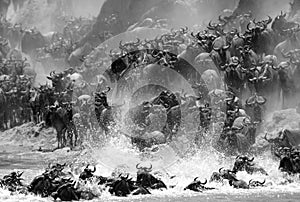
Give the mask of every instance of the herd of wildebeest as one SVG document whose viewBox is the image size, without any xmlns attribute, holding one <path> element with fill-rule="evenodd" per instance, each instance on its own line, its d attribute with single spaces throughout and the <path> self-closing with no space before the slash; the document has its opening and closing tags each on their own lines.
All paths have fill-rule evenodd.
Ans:
<svg viewBox="0 0 300 202">
<path fill-rule="evenodd" d="M 42 197 L 52 197 L 56 200 L 58 198 L 63 201 L 79 200 L 81 199 L 90 200 L 101 196 L 102 191 L 106 191 L 115 196 L 124 197 L 130 195 L 142 195 L 151 194 L 151 190 L 161 190 L 174 189 L 176 185 L 168 185 L 155 175 L 158 173 L 152 171 L 152 165 L 149 167 L 142 166 L 139 164 L 136 165 L 137 173 L 135 177 L 123 171 L 114 171 L 110 176 L 106 177 L 95 174 L 96 166 L 92 169 L 90 165 L 85 166 L 79 170 L 74 168 L 71 164 L 67 165 L 58 163 L 54 164 L 50 163 L 43 173 L 37 176 L 27 185 L 23 181 L 22 176 L 23 172 L 16 171 L 4 176 L 0 181 L 0 187 L 8 190 L 13 193 L 32 194 L 38 195 Z M 266 183 L 266 180 L 261 181 L 252 179 L 248 182 L 242 179 L 237 179 L 237 173 L 242 171 L 246 172 L 250 175 L 255 174 L 260 174 L 266 177 L 269 175 L 265 169 L 253 162 L 254 158 L 237 155 L 232 169 L 226 169 L 222 167 L 217 171 L 213 172 L 209 180 L 209 183 L 215 183 L 228 184 L 234 188 L 239 189 L 249 189 L 253 188 L 271 186 L 272 182 Z M 283 172 L 293 175 L 300 170 L 299 151 L 294 149 L 284 148 L 276 154 L 281 157 L 279 169 Z M 185 186 L 183 190 L 189 190 L 197 192 L 202 192 L 206 190 L 213 190 L 218 188 L 204 186 L 208 181 L 206 178 L 203 182 L 197 176 L 192 182 Z M 177 177 L 168 175 L 168 178 L 173 179 Z M 292 170 L 297 167 L 298 170 Z M 97 188 L 95 192 L 95 187 Z"/>
<path fill-rule="evenodd" d="M 116 132 L 129 137 L 133 145 L 142 150 L 147 147 L 171 142 L 184 133 L 182 120 L 195 112 L 199 118 L 194 119 L 197 130 L 194 143 L 198 144 L 204 133 L 211 133 L 213 127 L 218 124 L 222 127 L 214 146 L 217 151 L 232 155 L 238 155 L 232 169 L 221 168 L 212 174 L 210 181 L 224 182 L 226 179 L 232 187 L 245 189 L 267 185 L 263 182 L 253 180 L 246 182 L 236 177 L 237 172 L 245 171 L 249 174 L 258 173 L 268 175 L 267 171 L 253 162 L 254 158 L 247 158 L 259 132 L 263 132 L 263 123 L 266 113 L 276 109 L 298 108 L 300 91 L 300 62 L 299 23 L 290 19 L 283 11 L 273 18 L 269 16 L 262 20 L 257 20 L 250 12 L 219 17 L 217 22 L 209 22 L 207 27 L 171 29 L 168 25 L 168 20 L 147 18 L 129 27 L 130 32 L 137 33 L 149 30 L 168 30 L 153 39 L 139 39 L 129 42 L 119 41 L 119 49 L 110 50 L 107 46 L 92 47 L 90 43 L 81 44 L 77 42 L 91 30 L 95 21 L 83 18 L 60 18 L 63 32 L 55 32 L 44 35 L 36 29 L 26 29 L 20 24 L 13 24 L 6 20 L 5 16 L 0 17 L 0 129 L 5 130 L 32 121 L 41 127 L 37 134 L 45 127 L 53 127 L 56 131 L 58 148 L 69 146 L 73 148 L 81 144 L 86 133 L 96 133 L 100 131 L 108 137 Z M 51 196 L 55 199 L 68 200 L 91 199 L 100 196 L 89 190 L 87 184 L 92 183 L 101 190 L 107 188 L 111 194 L 118 196 L 149 194 L 152 189 L 169 189 L 175 186 L 168 186 L 152 173 L 152 167 L 135 166 L 138 170 L 136 180 L 123 173 L 106 177 L 94 175 L 96 170 L 86 166 L 81 173 L 75 173 L 71 165 L 57 164 L 48 166 L 42 174 L 34 178 L 28 186 L 22 182 L 22 172 L 13 172 L 0 180 L 0 186 L 12 192 L 37 194 L 43 197 Z M 300 131 L 283 128 L 274 139 L 266 133 L 264 139 L 270 143 L 272 153 L 279 161 L 279 170 L 292 175 L 300 173 Z M 138 93 L 154 92 L 155 96 L 129 108 L 124 115 L 122 109 L 125 103 L 117 105 L 109 103 L 108 99 L 113 87 L 117 99 L 122 101 L 126 94 L 134 94 L 134 87 L 138 82 L 159 83 L 161 85 L 149 85 Z M 37 86 L 35 68 L 39 62 L 47 69 L 54 65 L 63 64 L 61 70 L 52 71 L 48 77 L 49 83 Z M 199 192 L 215 188 L 205 186 L 207 179 L 203 182 L 197 178 L 184 188 Z M 191 95 L 183 91 L 171 92 L 170 87 L 183 81 L 187 82 L 195 94 Z M 95 36 L 104 41 L 114 36 L 107 30 Z M 112 16 L 104 22 L 112 25 L 119 19 Z M 125 121 L 126 129 L 118 127 L 119 122 Z M 143 135 L 153 133 L 151 137 Z"/>
</svg>

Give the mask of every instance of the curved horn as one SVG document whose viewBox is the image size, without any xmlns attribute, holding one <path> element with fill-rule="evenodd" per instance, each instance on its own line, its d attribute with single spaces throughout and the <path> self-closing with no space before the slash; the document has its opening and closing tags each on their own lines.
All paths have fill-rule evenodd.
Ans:
<svg viewBox="0 0 300 202">
<path fill-rule="evenodd" d="M 253 28 L 250 28 L 250 26 L 251 22 L 250 21 L 247 25 L 247 30 L 252 31 Z"/>
<path fill-rule="evenodd" d="M 240 156 L 239 154 L 236 158 L 236 159 L 240 158 Z"/>
<path fill-rule="evenodd" d="M 207 179 L 205 177 L 205 182 L 202 183 L 201 180 L 199 183 L 203 185 L 205 185 L 207 183 Z"/>
<path fill-rule="evenodd" d="M 266 24 L 268 24 L 272 22 L 272 18 L 268 15 L 268 20 L 266 20 Z"/>
<path fill-rule="evenodd" d="M 135 44 L 139 44 L 141 40 L 138 38 L 137 37 L 137 42 L 133 43 Z"/>
<path fill-rule="evenodd" d="M 195 181 L 199 178 L 197 177 L 193 179 L 195 180 L 193 181 Z"/>
<path fill-rule="evenodd" d="M 250 179 L 248 184 L 250 185 L 253 180 L 252 178 L 251 181 Z"/>
<path fill-rule="evenodd" d="M 139 163 L 137 164 L 136 165 L 136 169 L 141 169 L 140 165 L 139 167 L 140 163 Z"/>
<path fill-rule="evenodd" d="M 114 55 L 112 48 L 109 52 L 109 56 L 111 57 L 115 56 Z"/>
<path fill-rule="evenodd" d="M 258 21 L 257 23 L 255 18 L 254 17 L 253 22 L 254 24 L 258 24 Z"/>
<path fill-rule="evenodd" d="M 230 44 L 226 45 L 228 46 L 223 46 L 223 50 L 228 50 L 226 49 L 230 48 Z"/>
<path fill-rule="evenodd" d="M 105 94 L 107 93 L 112 89 L 108 86 L 107 85 L 107 90 L 103 91 Z"/>
<path fill-rule="evenodd" d="M 96 166 L 94 166 L 94 170 L 92 172 L 93 174 L 96 170 Z"/>
<path fill-rule="evenodd" d="M 208 24 L 207 28 L 211 30 L 215 30 L 215 26 L 213 26 L 211 20 Z"/>
<path fill-rule="evenodd" d="M 267 134 L 269 133 L 265 133 L 264 139 L 269 142 L 271 141 L 267 139 Z"/>
<path fill-rule="evenodd" d="M 253 156 L 252 159 L 247 158 L 248 161 L 251 162 L 255 159 L 254 158 Z"/>
<path fill-rule="evenodd" d="M 150 167 L 146 169 L 151 170 L 152 168 L 152 164 L 150 162 Z"/>
<path fill-rule="evenodd" d="M 88 169 L 90 164 L 87 164 L 86 169 Z"/>
<path fill-rule="evenodd" d="M 20 173 L 18 171 L 17 173 L 17 177 L 21 177 L 24 172 L 24 171 Z"/>
<path fill-rule="evenodd" d="M 265 184 L 266 181 L 265 178 L 263 182 L 257 182 L 262 185 Z"/>
<path fill-rule="evenodd" d="M 219 169 L 219 173 L 221 173 L 221 172 L 224 167 L 222 167 Z"/>
<path fill-rule="evenodd" d="M 119 47 L 120 49 L 124 48 L 124 44 L 123 46 L 122 41 L 121 39 L 119 43 Z"/>
</svg>

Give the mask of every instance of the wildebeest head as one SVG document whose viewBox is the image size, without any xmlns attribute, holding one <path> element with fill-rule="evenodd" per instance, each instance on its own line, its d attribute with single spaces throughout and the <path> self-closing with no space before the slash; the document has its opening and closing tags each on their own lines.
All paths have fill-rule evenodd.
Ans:
<svg viewBox="0 0 300 202">
<path fill-rule="evenodd" d="M 239 135 L 238 131 L 235 130 L 231 128 L 229 129 L 228 130 L 224 132 L 223 141 L 223 145 L 225 150 L 226 148 L 227 152 L 231 153 L 235 153 L 236 150 L 239 149 L 239 148 L 238 133 Z"/>
<path fill-rule="evenodd" d="M 128 174 L 125 178 L 121 173 L 118 178 L 120 178 L 114 182 L 113 183 L 110 188 L 110 190 L 109 190 L 111 194 L 115 194 L 117 196 L 126 196 L 130 194 L 132 190 L 133 186 L 133 183 L 131 179 L 128 179 L 129 175 Z"/>
<path fill-rule="evenodd" d="M 21 181 L 24 179 L 22 178 L 21 177 L 23 173 L 24 172 L 13 172 L 9 174 L 4 176 L 2 181 L 4 185 L 10 187 L 14 186 L 18 186 L 21 185 Z"/>
<path fill-rule="evenodd" d="M 96 92 L 95 95 L 95 103 L 97 106 L 101 105 L 108 106 L 107 99 L 107 94 L 111 89 L 111 88 L 107 86 L 107 90 L 100 92 Z"/>
<path fill-rule="evenodd" d="M 224 38 L 218 37 L 220 38 L 216 38 L 213 42 L 212 44 L 213 50 L 218 52 L 222 53 L 226 51 L 230 48 L 231 45 L 226 42 Z"/>
<path fill-rule="evenodd" d="M 217 24 L 218 23 L 213 23 L 210 21 L 207 27 L 209 30 L 215 31 L 215 33 L 219 35 L 223 35 L 224 33 L 223 29 L 225 25 L 223 21 L 223 24 L 222 22 Z"/>
<path fill-rule="evenodd" d="M 278 169 L 283 172 L 291 173 L 295 173 L 294 164 L 292 158 L 287 156 L 285 156 L 280 160 L 279 167 Z"/>
<path fill-rule="evenodd" d="M 144 167 L 140 166 L 140 164 L 139 162 L 136 166 L 136 169 L 138 169 L 138 174 L 141 173 L 150 173 L 152 170 L 152 165 L 151 163 L 149 167 Z"/>
<path fill-rule="evenodd" d="M 57 163 L 55 164 L 49 163 L 48 166 L 48 168 L 46 168 L 46 172 L 44 173 L 48 173 L 51 178 L 54 178 L 59 176 L 62 175 L 62 172 L 66 165 L 66 163 L 62 164 Z"/>
<path fill-rule="evenodd" d="M 85 168 L 83 172 L 80 174 L 79 178 L 83 180 L 85 180 L 89 178 L 93 177 L 93 173 L 96 171 L 96 167 L 94 165 L 94 169 L 92 171 L 89 167 L 89 163 Z"/>
<path fill-rule="evenodd" d="M 137 183 L 142 185 L 146 187 L 150 187 L 152 183 L 151 182 L 152 175 L 150 173 L 152 170 L 152 164 L 150 164 L 150 167 L 144 167 L 140 166 L 140 164 L 139 162 L 136 166 L 137 170 L 138 168 L 137 175 Z"/>
<path fill-rule="evenodd" d="M 257 187 L 264 186 L 264 185 L 266 181 L 265 179 L 263 182 L 256 181 L 252 179 L 249 181 L 249 187 Z"/>
<path fill-rule="evenodd" d="M 196 180 L 199 178 L 197 177 L 195 178 L 194 178 L 193 182 L 188 185 L 188 186 L 184 188 L 184 190 L 188 189 L 194 191 L 201 192 L 205 187 L 203 186 L 207 183 L 207 179 L 206 178 L 204 182 L 199 181 L 201 180 Z"/>
<path fill-rule="evenodd" d="M 254 157 L 251 159 L 250 159 L 246 156 L 239 156 L 239 154 L 236 158 L 236 160 L 234 164 L 234 166 L 232 170 L 235 172 L 240 171 L 242 171 L 246 169 L 246 166 L 253 166 L 252 161 L 253 163 Z"/>
<path fill-rule="evenodd" d="M 155 189 L 166 188 L 167 190 L 167 187 L 164 182 L 159 179 L 158 179 L 155 177 L 150 173 L 152 170 L 152 164 L 150 164 L 150 167 L 143 167 L 139 165 L 141 164 L 137 164 L 136 167 L 138 169 L 137 174 L 137 179 L 136 183 L 146 188 L 151 187 L 149 188 Z"/>
<path fill-rule="evenodd" d="M 113 73 L 117 75 L 120 75 L 127 67 L 127 65 L 124 60 L 125 60 L 124 57 L 125 56 L 121 57 L 120 57 L 116 59 L 116 60 L 112 62 L 111 67 L 112 74 Z"/>
<path fill-rule="evenodd" d="M 253 23 L 255 26 L 251 28 L 250 25 L 251 27 L 251 22 L 249 22 L 247 26 L 247 30 L 246 33 L 251 33 L 254 38 L 257 34 L 261 34 L 261 33 L 266 30 L 268 23 L 269 25 L 272 21 L 272 19 L 269 15 L 267 20 L 263 20 L 258 22 L 256 22 L 254 18 Z"/>
<path fill-rule="evenodd" d="M 284 13 L 281 11 L 280 15 L 277 15 L 274 19 L 274 20 L 271 25 L 271 29 L 275 31 L 276 32 L 281 33 L 281 31 L 286 29 L 287 27 L 286 28 L 286 23 L 288 22 L 285 17 L 286 17 L 286 13 Z"/>
</svg>

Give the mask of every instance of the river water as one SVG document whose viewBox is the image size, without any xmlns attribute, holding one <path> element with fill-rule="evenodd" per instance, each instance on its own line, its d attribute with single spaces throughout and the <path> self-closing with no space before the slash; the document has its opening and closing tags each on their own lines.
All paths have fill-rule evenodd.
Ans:
<svg viewBox="0 0 300 202">
<path fill-rule="evenodd" d="M 235 160 L 235 156 L 227 156 L 215 150 L 211 143 L 204 144 L 199 148 L 193 147 L 188 138 L 180 135 L 174 143 L 162 145 L 141 152 L 136 150 L 131 144 L 128 138 L 119 134 L 109 138 L 104 142 L 96 138 L 91 137 L 84 142 L 84 149 L 71 151 L 67 148 L 50 152 L 41 152 L 37 151 L 41 146 L 44 150 L 56 147 L 56 138 L 52 128 L 43 129 L 38 137 L 34 137 L 36 127 L 33 123 L 29 123 L 22 126 L 16 127 L 10 130 L 0 133 L 0 178 L 13 171 L 24 171 L 23 177 L 25 181 L 25 184 L 29 184 L 34 177 L 42 173 L 47 166 L 49 162 L 55 162 L 71 164 L 81 168 L 88 163 L 97 167 L 95 175 L 109 176 L 116 171 L 130 173 L 130 177 L 136 178 L 136 164 L 139 163 L 144 166 L 154 165 L 152 173 L 163 180 L 167 186 L 175 187 L 164 191 L 151 191 L 152 194 L 148 196 L 130 196 L 126 198 L 120 198 L 112 196 L 106 191 L 100 190 L 102 196 L 92 201 L 147 201 L 151 202 L 160 201 L 196 201 L 300 201 L 300 180 L 299 175 L 295 176 L 288 176 L 278 171 L 279 162 L 271 156 L 270 149 L 263 149 L 255 155 L 254 161 L 257 165 L 262 167 L 268 172 L 268 176 L 257 174 L 252 175 L 242 172 L 238 173 L 237 178 L 245 180 L 247 182 L 252 179 L 261 181 L 266 180 L 266 187 L 245 190 L 237 189 L 233 189 L 226 181 L 224 184 L 212 183 L 207 183 L 206 186 L 217 188 L 214 190 L 206 191 L 202 193 L 198 193 L 183 190 L 196 176 L 203 181 L 210 178 L 211 174 L 222 167 L 231 169 Z M 53 198 L 42 198 L 31 195 L 11 195 L 8 191 L 0 189 L 0 201 L 53 201 Z M 287 111 L 278 114 L 282 117 L 286 114 L 288 114 L 287 118 L 276 124 L 272 121 L 265 125 L 273 129 L 289 126 L 292 128 L 298 126 L 298 117 L 294 111 Z M 266 143 L 263 139 L 263 134 L 260 134 L 257 138 L 256 148 L 263 148 Z M 169 176 L 176 176 L 172 178 Z"/>
<path fill-rule="evenodd" d="M 161 146 L 153 152 L 140 154 L 133 149 L 128 147 L 127 143 L 118 139 L 118 144 L 114 141 L 109 142 L 105 147 L 88 149 L 83 152 L 75 151 L 70 151 L 67 149 L 47 153 L 43 153 L 36 151 L 32 151 L 32 147 L 6 144 L 1 146 L 0 153 L 0 176 L 10 173 L 12 170 L 24 171 L 24 175 L 25 183 L 29 183 L 34 177 L 42 172 L 49 161 L 53 161 L 66 162 L 66 160 L 74 160 L 83 162 L 87 161 L 88 156 L 92 157 L 94 164 L 97 168 L 96 174 L 107 176 L 113 171 L 115 167 L 121 167 L 133 176 L 135 175 L 135 166 L 138 161 L 146 164 L 150 162 L 153 164 L 154 172 L 160 175 L 167 185 L 176 185 L 174 188 L 163 191 L 152 191 L 152 195 L 146 196 L 130 196 L 126 198 L 121 198 L 110 196 L 106 191 L 102 192 L 102 196 L 92 201 L 145 201 L 149 202 L 168 201 L 176 202 L 189 201 L 246 201 L 300 201 L 300 183 L 299 176 L 289 177 L 279 173 L 277 169 L 278 163 L 270 157 L 268 152 L 262 156 L 256 157 L 255 162 L 264 167 L 270 176 L 253 175 L 251 176 L 242 172 L 237 177 L 246 180 L 253 179 L 261 180 L 266 179 L 267 187 L 247 190 L 234 189 L 227 184 L 222 185 L 218 184 L 206 184 L 217 189 L 201 193 L 197 193 L 189 191 L 183 191 L 183 189 L 195 176 L 199 176 L 200 179 L 209 178 L 212 172 L 223 166 L 230 168 L 234 161 L 234 157 L 227 157 L 219 154 L 209 147 L 189 154 L 187 158 L 176 158 L 174 153 L 168 152 L 168 145 Z M 42 198 L 31 195 L 11 195 L 7 190 L 0 190 L 0 201 L 53 201 L 53 198 Z M 176 177 L 171 180 L 168 176 L 175 175 Z M 162 156 L 169 160 L 169 162 L 162 158 Z"/>
</svg>

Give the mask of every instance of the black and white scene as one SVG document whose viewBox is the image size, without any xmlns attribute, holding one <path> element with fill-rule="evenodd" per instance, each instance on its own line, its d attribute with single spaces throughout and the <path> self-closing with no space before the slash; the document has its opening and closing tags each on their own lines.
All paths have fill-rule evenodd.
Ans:
<svg viewBox="0 0 300 202">
<path fill-rule="evenodd" d="M 207 201 L 211 202 L 258 201 L 286 202 L 300 200 L 300 0 L 0 0 L 0 202 L 19 202 L 86 201 L 103 202 L 117 201 L 150 202 L 192 202 Z"/>
</svg>

